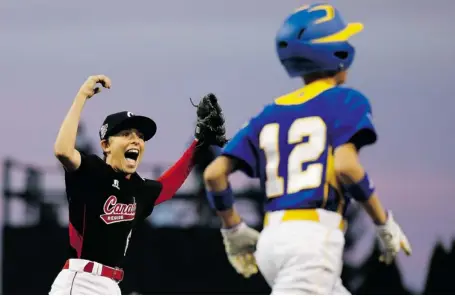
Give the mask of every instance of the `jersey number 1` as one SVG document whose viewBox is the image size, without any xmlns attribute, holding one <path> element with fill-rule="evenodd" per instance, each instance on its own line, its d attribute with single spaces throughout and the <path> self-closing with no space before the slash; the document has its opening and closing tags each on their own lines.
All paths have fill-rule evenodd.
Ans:
<svg viewBox="0 0 455 296">
<path fill-rule="evenodd" d="M 297 119 L 292 123 L 288 131 L 287 140 L 287 144 L 294 145 L 287 158 L 282 160 L 280 158 L 287 155 L 281 155 L 279 141 L 280 125 L 277 123 L 271 123 L 264 126 L 259 135 L 259 141 L 260 147 L 264 152 L 266 160 L 266 180 L 265 184 L 267 197 L 272 198 L 281 196 L 285 194 L 292 194 L 303 190 L 316 188 L 321 185 L 324 171 L 324 165 L 320 163 L 314 163 L 307 165 L 306 170 L 302 170 L 303 164 L 318 160 L 325 150 L 326 146 L 326 125 L 321 117 L 307 117 Z M 279 167 L 280 161 L 287 161 L 287 180 L 279 175 Z M 309 139 L 304 142 L 305 138 Z"/>
</svg>

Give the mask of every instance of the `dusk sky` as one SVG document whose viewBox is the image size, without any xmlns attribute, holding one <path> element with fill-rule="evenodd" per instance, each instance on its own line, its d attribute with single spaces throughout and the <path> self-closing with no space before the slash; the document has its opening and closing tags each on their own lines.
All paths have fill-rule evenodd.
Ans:
<svg viewBox="0 0 455 296">
<path fill-rule="evenodd" d="M 112 88 L 88 101 L 82 115 L 91 139 L 97 141 L 99 127 L 108 113 L 125 110 L 155 118 L 159 133 L 149 142 L 144 161 L 150 163 L 171 163 L 179 157 L 191 137 L 196 114 L 188 99 L 195 99 L 213 91 L 219 98 L 227 119 L 228 136 L 232 136 L 241 125 L 275 97 L 299 87 L 301 82 L 287 77 L 276 56 L 274 45 L 275 33 L 287 14 L 297 7 L 314 1 L 283 0 L 279 1 L 250 0 L 246 1 L 174 0 L 135 1 L 130 4 L 120 1 L 31 1 L 1 0 L 0 5 L 0 49 L 1 119 L 0 132 L 6 141 L 0 147 L 0 157 L 12 156 L 25 162 L 55 167 L 53 145 L 59 126 L 80 86 L 90 74 L 106 74 L 112 78 Z M 453 31 L 455 24 L 455 1 L 447 0 L 344 0 L 328 2 L 336 4 L 346 20 L 364 22 L 365 30 L 352 40 L 358 53 L 350 72 L 348 84 L 357 88 L 370 98 L 375 122 L 379 135 L 377 144 L 362 151 L 362 157 L 386 207 L 391 209 L 412 243 L 414 253 L 412 257 L 398 256 L 406 284 L 419 291 L 423 286 L 429 257 L 436 240 L 443 240 L 447 246 L 455 234 L 455 158 L 452 150 L 455 146 L 454 123 L 455 98 L 453 93 L 455 50 Z M 359 258 L 369 246 L 366 242 L 359 250 Z M 60 178 L 52 187 L 64 186 Z"/>
</svg>

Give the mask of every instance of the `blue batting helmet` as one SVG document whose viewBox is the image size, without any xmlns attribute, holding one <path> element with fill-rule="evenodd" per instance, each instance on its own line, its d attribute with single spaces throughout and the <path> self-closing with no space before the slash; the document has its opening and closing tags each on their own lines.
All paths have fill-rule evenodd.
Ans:
<svg viewBox="0 0 455 296">
<path fill-rule="evenodd" d="M 353 61 L 355 53 L 354 47 L 347 42 L 349 38 L 363 30 L 363 24 L 359 23 L 350 23 L 346 24 L 339 14 L 338 10 L 329 4 L 314 4 L 300 7 L 286 19 L 276 35 L 276 48 L 280 60 L 290 77 L 300 76 L 314 72 L 329 71 L 339 71 L 344 70 L 350 67 Z"/>
</svg>

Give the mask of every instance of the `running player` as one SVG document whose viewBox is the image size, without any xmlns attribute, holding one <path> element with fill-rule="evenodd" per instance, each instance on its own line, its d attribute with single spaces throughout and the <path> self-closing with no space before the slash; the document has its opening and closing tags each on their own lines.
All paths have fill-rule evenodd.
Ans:
<svg viewBox="0 0 455 296">
<path fill-rule="evenodd" d="M 276 38 L 276 48 L 280 60 L 290 77 L 302 77 L 305 86 L 280 97 L 267 106 L 236 134 L 224 149 L 223 153 L 206 169 L 204 175 L 209 203 L 222 219 L 222 235 L 229 260 L 238 273 L 248 277 L 260 270 L 272 289 L 272 294 L 348 294 L 340 279 L 344 244 L 344 216 L 351 197 L 361 203 L 376 225 L 379 237 L 384 247 L 383 261 L 389 265 L 402 248 L 408 255 L 411 251 L 407 238 L 389 211 L 385 211 L 377 195 L 372 181 L 359 161 L 358 155 L 360 148 L 375 143 L 376 139 L 369 100 L 357 90 L 340 86 L 346 81 L 347 71 L 354 59 L 354 49 L 347 39 L 363 30 L 363 25 L 359 23 L 345 24 L 337 10 L 330 4 L 315 4 L 302 7 L 288 17 L 278 32 Z M 236 211 L 228 176 L 236 170 L 240 170 L 254 178 L 259 178 L 266 196 L 265 205 L 266 212 L 263 230 L 260 234 L 246 225 Z"/>
</svg>

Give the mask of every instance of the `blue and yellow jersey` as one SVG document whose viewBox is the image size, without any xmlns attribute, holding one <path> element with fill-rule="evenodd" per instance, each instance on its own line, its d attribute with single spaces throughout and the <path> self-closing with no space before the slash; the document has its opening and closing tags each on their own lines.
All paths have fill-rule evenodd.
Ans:
<svg viewBox="0 0 455 296">
<path fill-rule="evenodd" d="M 363 140 L 355 142 L 359 147 L 376 142 L 376 133 L 371 118 L 371 107 L 366 97 L 354 89 L 334 85 L 328 80 L 320 80 L 276 99 L 274 103 L 268 105 L 236 134 L 223 150 L 222 154 L 239 160 L 239 169 L 251 177 L 259 179 L 267 198 L 265 206 L 266 211 L 294 209 L 322 208 L 344 214 L 347 205 L 347 201 L 336 178 L 333 165 L 333 150 L 360 135 Z"/>
</svg>

